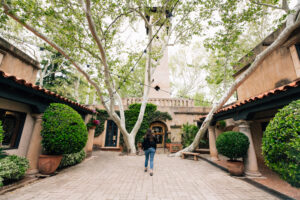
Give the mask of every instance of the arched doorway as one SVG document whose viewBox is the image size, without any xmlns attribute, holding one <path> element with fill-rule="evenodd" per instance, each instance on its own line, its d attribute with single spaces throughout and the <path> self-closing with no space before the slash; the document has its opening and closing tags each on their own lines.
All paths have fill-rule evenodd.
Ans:
<svg viewBox="0 0 300 200">
<path fill-rule="evenodd" d="M 167 126 L 162 122 L 153 122 L 150 126 L 150 128 L 152 131 L 157 141 L 157 147 L 164 147 L 165 142 L 165 138 L 167 130 Z"/>
</svg>

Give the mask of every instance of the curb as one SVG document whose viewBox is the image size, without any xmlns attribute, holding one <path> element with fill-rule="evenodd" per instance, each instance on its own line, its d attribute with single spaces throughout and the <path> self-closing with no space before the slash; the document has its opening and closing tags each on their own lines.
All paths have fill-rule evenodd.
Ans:
<svg viewBox="0 0 300 200">
<path fill-rule="evenodd" d="M 262 190 L 278 198 L 285 200 L 295 200 L 295 199 L 284 194 L 280 192 L 270 188 L 249 178 L 240 178 L 240 180 L 242 180 L 256 187 L 257 188 Z M 199 156 L 199 158 L 203 160 L 220 169 L 226 172 L 230 172 L 225 167 L 221 166 L 214 162 L 206 158 Z"/>
<path fill-rule="evenodd" d="M 13 183 L 13 184 L 5 186 L 2 186 L 4 187 L 0 189 L 0 195 L 2 195 L 8 192 L 11 192 L 12 191 L 20 188 L 35 182 L 39 180 L 39 178 L 30 178 L 30 179 L 25 181 Z"/>
</svg>

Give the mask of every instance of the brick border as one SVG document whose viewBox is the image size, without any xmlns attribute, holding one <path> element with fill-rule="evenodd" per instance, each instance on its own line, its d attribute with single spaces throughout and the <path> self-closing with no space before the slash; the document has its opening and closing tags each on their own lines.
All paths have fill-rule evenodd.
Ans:
<svg viewBox="0 0 300 200">
<path fill-rule="evenodd" d="M 262 190 L 278 198 L 285 200 L 295 200 L 295 199 L 282 193 L 275 190 L 264 185 L 253 180 L 249 178 L 240 178 L 240 180 L 242 180 L 256 187 L 257 188 Z M 228 172 L 228 169 L 224 168 L 226 167 L 221 166 L 214 162 L 208 159 L 201 156 L 198 157 L 203 160 L 220 169 L 226 172 Z"/>
</svg>

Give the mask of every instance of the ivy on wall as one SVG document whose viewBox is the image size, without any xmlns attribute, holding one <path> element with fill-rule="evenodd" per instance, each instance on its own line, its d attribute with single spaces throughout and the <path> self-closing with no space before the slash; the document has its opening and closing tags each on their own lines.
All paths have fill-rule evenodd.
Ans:
<svg viewBox="0 0 300 200">
<path fill-rule="evenodd" d="M 104 130 L 105 122 L 109 117 L 108 113 L 106 112 L 108 111 L 96 109 L 97 112 L 96 119 L 100 121 L 100 124 L 96 126 L 95 133 L 94 137 L 99 137 L 97 136 L 101 135 Z"/>
</svg>

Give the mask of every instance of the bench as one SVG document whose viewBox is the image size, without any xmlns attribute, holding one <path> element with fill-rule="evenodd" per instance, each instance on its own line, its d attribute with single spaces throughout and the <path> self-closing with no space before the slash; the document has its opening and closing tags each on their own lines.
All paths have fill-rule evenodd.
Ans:
<svg viewBox="0 0 300 200">
<path fill-rule="evenodd" d="M 182 152 L 181 155 L 182 159 L 184 159 L 189 156 L 193 156 L 195 161 L 199 160 L 198 159 L 198 156 L 200 156 L 200 153 L 188 152 Z"/>
<path fill-rule="evenodd" d="M 209 149 L 199 148 L 197 149 L 196 149 L 193 151 L 201 154 L 209 154 L 210 152 L 210 150 Z"/>
</svg>

